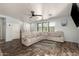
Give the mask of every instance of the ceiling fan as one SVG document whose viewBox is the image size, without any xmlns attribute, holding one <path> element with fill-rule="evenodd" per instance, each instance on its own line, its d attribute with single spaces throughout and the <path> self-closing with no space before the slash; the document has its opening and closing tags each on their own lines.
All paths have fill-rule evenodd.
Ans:
<svg viewBox="0 0 79 59">
<path fill-rule="evenodd" d="M 31 17 L 30 18 L 37 16 L 43 16 L 41 15 L 35 14 L 35 11 L 31 11 Z"/>
</svg>

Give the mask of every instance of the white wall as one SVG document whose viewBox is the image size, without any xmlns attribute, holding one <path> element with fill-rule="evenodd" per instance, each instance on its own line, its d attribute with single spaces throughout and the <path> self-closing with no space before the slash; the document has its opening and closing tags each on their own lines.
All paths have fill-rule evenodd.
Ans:
<svg viewBox="0 0 79 59">
<path fill-rule="evenodd" d="M 75 42 L 79 43 L 78 38 L 79 40 L 78 35 L 78 33 L 77 28 L 74 23 L 71 17 L 69 16 L 65 16 L 67 17 L 64 17 L 60 18 L 62 17 L 54 19 L 53 21 L 51 19 L 51 22 L 56 22 L 55 23 L 55 31 L 63 31 L 64 33 L 65 41 Z M 66 19 L 68 21 L 67 26 L 62 26 L 61 24 L 63 19 L 64 21 Z M 53 19 L 53 18 L 52 17 L 52 19 Z"/>
<path fill-rule="evenodd" d="M 17 20 L 17 19 L 9 17 L 6 17 L 6 41 L 10 41 L 14 39 L 19 39 L 20 37 L 20 28 L 22 23 L 20 22 L 22 21 Z"/>
<path fill-rule="evenodd" d="M 0 39 L 2 39 L 2 19 L 0 19 Z"/>
<path fill-rule="evenodd" d="M 78 38 L 77 42 L 79 43 L 79 27 L 77 28 L 77 32 L 78 36 L 77 34 Z"/>
</svg>

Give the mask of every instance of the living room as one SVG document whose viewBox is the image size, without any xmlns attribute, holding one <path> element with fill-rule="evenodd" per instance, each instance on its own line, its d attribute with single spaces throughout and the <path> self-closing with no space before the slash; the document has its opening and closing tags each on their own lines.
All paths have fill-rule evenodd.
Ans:
<svg viewBox="0 0 79 59">
<path fill-rule="evenodd" d="M 49 55 L 51 54 L 52 55 L 64 55 L 64 54 L 65 53 L 65 55 L 75 55 L 79 55 L 79 38 L 78 34 L 79 36 L 79 31 L 78 27 L 79 25 L 75 23 L 73 16 L 72 17 L 71 12 L 73 7 L 72 6 L 76 4 L 73 3 L 4 3 L 0 4 L 0 29 L 1 27 L 0 32 L 0 37 L 1 51 L 2 51 L 1 55 L 31 55 L 31 52 L 30 54 L 29 47 L 32 50 L 34 50 L 35 48 L 36 47 L 36 51 L 38 50 L 39 51 L 39 48 L 44 47 L 48 49 L 46 51 L 48 51 L 50 52 L 51 46 L 56 45 L 57 45 L 56 47 L 55 50 L 57 51 L 56 49 L 57 48 L 60 53 L 62 51 L 59 51 L 60 50 L 64 51 L 64 48 L 66 48 L 66 52 L 67 52 L 67 49 L 69 49 L 67 54 L 64 52 L 63 51 L 62 54 L 55 54 L 55 51 L 54 54 L 52 54 L 53 52 L 49 54 L 50 53 L 46 53 Z M 45 49 L 44 51 L 41 52 L 43 53 L 38 53 L 38 52 L 32 53 L 32 55 L 43 55 L 45 54 Z M 64 47 L 63 48 L 58 48 L 60 45 Z M 77 7 L 79 7 L 79 4 L 77 3 L 76 2 Z M 51 45 L 47 44 L 49 43 L 53 43 Z M 43 45 L 46 45 L 46 47 L 44 46 Z M 41 41 L 42 42 L 42 46 L 41 43 Z M 72 48 L 69 48 L 70 46 Z M 16 51 L 20 50 L 19 51 L 19 52 Z M 73 50 L 73 52 L 70 51 Z M 31 48 L 33 47 L 34 49 Z M 77 50 L 78 52 L 75 51 Z M 38 46 L 37 48 L 36 46 L 37 46 Z M 41 44 L 41 47 L 40 46 Z M 68 54 L 69 53 L 71 54 Z"/>
</svg>

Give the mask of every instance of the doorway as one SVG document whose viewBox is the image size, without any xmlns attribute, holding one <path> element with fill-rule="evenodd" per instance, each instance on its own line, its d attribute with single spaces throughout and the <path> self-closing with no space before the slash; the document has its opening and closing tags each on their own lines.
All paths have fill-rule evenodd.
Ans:
<svg viewBox="0 0 79 59">
<path fill-rule="evenodd" d="M 0 18 L 0 43 L 1 43 L 5 42 L 6 34 L 6 22 L 5 18 L 1 17 Z"/>
</svg>

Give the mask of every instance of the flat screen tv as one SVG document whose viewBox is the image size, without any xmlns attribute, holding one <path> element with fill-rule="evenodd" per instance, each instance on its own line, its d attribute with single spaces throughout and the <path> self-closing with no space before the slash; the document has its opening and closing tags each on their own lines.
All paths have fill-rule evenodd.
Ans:
<svg viewBox="0 0 79 59">
<path fill-rule="evenodd" d="M 79 26 L 79 8 L 77 4 L 78 3 L 73 3 L 72 6 L 71 12 L 71 16 L 74 22 L 77 27 Z"/>
</svg>

